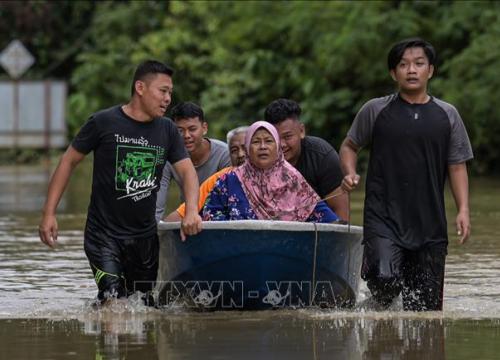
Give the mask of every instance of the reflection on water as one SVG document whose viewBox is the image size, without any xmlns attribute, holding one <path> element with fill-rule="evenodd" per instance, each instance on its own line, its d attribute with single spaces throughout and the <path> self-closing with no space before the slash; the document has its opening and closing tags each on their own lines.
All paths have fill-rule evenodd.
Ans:
<svg viewBox="0 0 500 360">
<path fill-rule="evenodd" d="M 50 168 L 46 167 L 39 167 L 17 166 L 7 167 L 3 166 L 0 172 L 0 188 L 2 189 L 0 193 L 0 208 L 4 211 L 8 210 L 13 211 L 39 211 L 43 205 L 45 198 L 45 193 L 50 175 Z M 61 204 L 62 208 L 66 207 L 64 198 Z"/>
<path fill-rule="evenodd" d="M 471 211 L 473 235 L 468 246 L 457 246 L 455 235 L 450 235 L 449 255 L 447 259 L 443 313 L 417 314 L 400 312 L 397 307 L 391 312 L 372 313 L 359 310 L 344 312 L 313 309 L 253 313 L 243 312 L 194 314 L 179 310 L 159 311 L 131 303 L 97 311 L 88 305 L 97 291 L 83 249 L 83 230 L 89 197 L 91 172 L 90 161 L 86 161 L 77 171 L 59 208 L 59 245 L 55 252 L 42 245 L 38 239 L 37 227 L 50 171 L 42 167 L 1 167 L 0 172 L 0 316 L 0 359 L 45 359 L 112 359 L 157 358 L 162 359 L 219 358 L 262 358 L 321 359 L 333 357 L 343 359 L 443 359 L 498 358 L 500 346 L 497 340 L 500 330 L 500 247 L 496 244 L 500 234 L 500 211 L 495 201 L 497 179 L 473 179 L 471 185 Z M 352 194 L 353 223 L 361 223 L 363 193 Z M 450 234 L 453 234 L 454 204 L 447 193 L 447 204 Z M 363 283 L 358 298 L 363 301 L 369 293 Z M 172 209 L 177 194 L 172 194 L 170 205 Z"/>
<path fill-rule="evenodd" d="M 91 314 L 87 314 L 84 318 L 61 321 L 39 319 L 21 320 L 0 320 L 0 343 L 4 349 L 2 355 L 7 359 L 90 359 L 285 359 L 446 359 L 496 359 L 500 348 L 500 343 L 495 341 L 500 334 L 498 322 L 490 320 L 460 320 L 452 321 L 439 318 L 367 318 L 361 317 L 332 319 L 319 321 L 308 318 L 306 313 L 277 312 L 247 313 L 207 315 L 171 315 Z"/>
<path fill-rule="evenodd" d="M 393 320 L 374 320 L 359 318 L 344 319 L 340 318 L 318 321 L 307 318 L 307 314 L 298 315 L 288 313 L 272 316 L 266 313 L 249 318 L 220 318 L 199 320 L 182 318 L 165 320 L 157 326 L 159 359 L 169 359 L 171 354 L 176 358 L 201 358 L 206 354 L 218 354 L 224 348 L 224 357 L 250 359 L 260 358 L 315 359 L 337 358 L 342 359 L 416 358 L 444 358 L 444 326 L 441 320 L 422 321 L 417 319 Z"/>
</svg>

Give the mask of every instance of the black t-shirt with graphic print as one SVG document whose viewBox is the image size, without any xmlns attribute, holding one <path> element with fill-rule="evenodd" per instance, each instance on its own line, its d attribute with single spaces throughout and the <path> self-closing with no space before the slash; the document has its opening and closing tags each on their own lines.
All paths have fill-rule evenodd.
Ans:
<svg viewBox="0 0 500 360">
<path fill-rule="evenodd" d="M 411 250 L 417 250 L 429 244 L 448 243 L 444 199 L 444 187 L 449 165 L 462 163 L 474 158 L 466 130 L 458 112 L 453 106 L 434 97 L 424 104 L 409 104 L 397 94 L 370 100 L 359 111 L 347 136 L 358 146 L 371 145 L 370 159 L 366 182 L 366 191 L 364 211 L 364 235 L 365 241 L 375 237 L 389 238 L 401 247 Z"/>
<path fill-rule="evenodd" d="M 83 154 L 94 151 L 92 191 L 87 220 L 87 229 L 98 229 L 108 236 L 120 239 L 133 238 L 142 238 L 154 235 L 157 230 L 155 216 L 156 194 L 159 188 L 162 171 L 166 161 L 173 163 L 188 157 L 183 141 L 176 127 L 171 120 L 161 117 L 149 122 L 139 122 L 126 115 L 119 105 L 93 114 L 81 129 L 72 143 L 72 147 Z"/>
</svg>

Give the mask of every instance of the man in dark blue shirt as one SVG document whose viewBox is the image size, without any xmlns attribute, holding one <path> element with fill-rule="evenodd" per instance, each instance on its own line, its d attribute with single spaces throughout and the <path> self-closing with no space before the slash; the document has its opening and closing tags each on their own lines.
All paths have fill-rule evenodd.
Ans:
<svg viewBox="0 0 500 360">
<path fill-rule="evenodd" d="M 359 111 L 340 149 L 341 164 L 345 176 L 341 186 L 347 191 L 351 191 L 359 184 L 359 176 L 356 171 L 357 153 L 362 147 L 371 144 L 370 162 L 367 175 L 364 214 L 364 254 L 362 274 L 375 300 L 383 307 L 389 306 L 394 298 L 402 292 L 404 310 L 442 310 L 444 269 L 448 240 L 444 201 L 444 184 L 448 175 L 458 211 L 456 222 L 461 244 L 466 241 L 470 233 L 468 194 L 468 179 L 466 162 L 474 157 L 464 125 L 457 110 L 451 105 L 428 94 L 427 84 L 434 71 L 435 51 L 431 44 L 419 38 L 413 38 L 398 43 L 389 51 L 388 64 L 391 77 L 398 84 L 399 93 L 370 100 Z"/>
</svg>

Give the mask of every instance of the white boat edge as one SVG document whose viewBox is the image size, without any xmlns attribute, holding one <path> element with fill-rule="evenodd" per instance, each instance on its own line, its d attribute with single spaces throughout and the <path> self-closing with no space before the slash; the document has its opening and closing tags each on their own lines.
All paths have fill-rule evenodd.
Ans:
<svg viewBox="0 0 500 360">
<path fill-rule="evenodd" d="M 202 229 L 224 229 L 229 230 L 233 229 L 242 230 L 260 230 L 283 231 L 311 231 L 334 232 L 363 234 L 363 228 L 360 226 L 329 223 L 311 223 L 303 222 L 283 221 L 261 220 L 236 220 L 232 221 L 206 221 L 202 222 Z M 160 221 L 158 224 L 158 232 L 179 229 L 180 227 L 180 222 L 168 222 Z"/>
</svg>

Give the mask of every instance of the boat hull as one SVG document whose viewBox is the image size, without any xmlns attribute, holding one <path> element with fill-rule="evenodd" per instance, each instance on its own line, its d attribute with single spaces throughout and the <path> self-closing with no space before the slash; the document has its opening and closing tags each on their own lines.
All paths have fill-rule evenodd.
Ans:
<svg viewBox="0 0 500 360">
<path fill-rule="evenodd" d="M 314 306 L 343 308 L 355 305 L 358 287 L 362 253 L 361 248 L 362 228 L 343 225 L 258 221 L 234 221 L 230 222 L 204 223 L 204 230 L 198 235 L 189 237 L 185 242 L 180 241 L 178 225 L 161 223 L 159 227 L 160 247 L 160 262 L 156 298 L 160 306 L 173 306 L 177 305 L 199 309 L 230 310 L 258 310 L 285 307 L 301 307 Z"/>
</svg>

